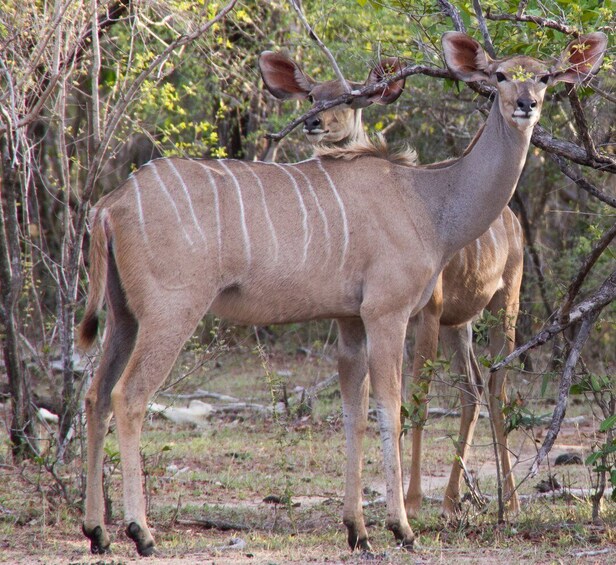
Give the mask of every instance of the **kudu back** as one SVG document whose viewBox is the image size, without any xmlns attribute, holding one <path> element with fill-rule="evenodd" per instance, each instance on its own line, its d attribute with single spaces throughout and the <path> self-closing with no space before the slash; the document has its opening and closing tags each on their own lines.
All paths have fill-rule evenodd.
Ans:
<svg viewBox="0 0 616 565">
<path fill-rule="evenodd" d="M 465 156 L 440 168 L 405 167 L 370 155 L 349 161 L 316 158 L 295 164 L 160 159 L 144 166 L 119 188 L 98 203 L 93 215 L 90 260 L 90 294 L 79 333 L 81 347 L 90 347 L 96 336 L 98 310 L 106 301 L 107 315 L 102 357 L 86 399 L 88 462 L 84 531 L 95 554 L 107 551 L 111 542 L 105 527 L 102 471 L 104 438 L 114 413 L 122 463 L 125 530 L 142 556 L 154 553 L 154 541 L 147 525 L 139 452 L 140 434 L 148 401 L 168 375 L 181 348 L 207 311 L 240 323 L 264 324 L 326 318 L 337 319 L 340 381 L 347 452 L 343 519 L 351 548 L 370 549 L 361 504 L 362 441 L 367 423 L 368 391 L 372 388 L 381 438 L 387 493 L 386 524 L 402 547 L 411 548 L 415 539 L 405 514 L 399 450 L 402 354 L 408 319 L 426 306 L 445 263 L 459 250 L 483 234 L 503 210 L 516 187 L 547 85 L 557 81 L 578 82 L 598 68 L 607 41 L 603 34 L 582 35 L 565 50 L 558 69 L 524 55 L 492 61 L 470 36 L 452 32 L 443 36 L 443 47 L 448 65 L 459 79 L 493 83 L 499 92 L 480 137 Z"/>
</svg>

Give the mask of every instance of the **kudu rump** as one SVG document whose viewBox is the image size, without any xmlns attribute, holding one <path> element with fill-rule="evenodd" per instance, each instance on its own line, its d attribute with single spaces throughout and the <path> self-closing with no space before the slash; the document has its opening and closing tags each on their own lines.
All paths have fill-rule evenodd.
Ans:
<svg viewBox="0 0 616 565">
<path fill-rule="evenodd" d="M 548 84 L 557 81 L 578 82 L 598 69 L 607 40 L 601 33 L 582 36 L 569 45 L 557 69 L 524 55 L 492 61 L 474 39 L 454 31 L 443 36 L 443 47 L 448 66 L 462 81 L 488 80 L 499 92 L 482 132 L 466 156 L 441 167 L 408 167 L 370 156 L 350 160 L 312 159 L 294 165 L 235 161 L 156 160 L 142 168 L 96 206 L 92 226 L 90 264 L 90 294 L 78 337 L 83 348 L 92 345 L 97 332 L 98 311 L 106 300 L 108 312 L 101 361 L 86 399 L 88 430 L 88 470 L 84 530 L 94 553 L 106 552 L 111 541 L 105 528 L 102 483 L 103 442 L 111 416 L 115 414 L 122 463 L 125 530 L 143 556 L 153 553 L 154 541 L 146 523 L 139 450 L 140 434 L 148 401 L 167 376 L 180 350 L 206 311 L 243 324 L 266 324 L 332 318 L 338 321 L 339 371 L 347 449 L 347 464 L 343 516 L 351 548 L 370 548 L 361 507 L 362 440 L 367 423 L 369 384 L 376 402 L 386 478 L 387 526 L 401 545 L 411 549 L 414 537 L 405 514 L 399 451 L 401 363 L 407 320 L 427 304 L 439 275 L 453 254 L 480 236 L 501 213 L 515 189 Z"/>
<path fill-rule="evenodd" d="M 502 323 L 491 326 L 489 331 L 491 356 L 511 352 L 515 344 L 515 325 L 519 309 L 519 295 L 523 271 L 523 235 L 519 221 L 507 206 L 484 234 L 455 254 L 449 261 L 439 277 L 429 303 L 415 316 L 416 334 L 413 364 L 414 385 L 410 395 L 418 410 L 412 417 L 412 458 L 410 478 L 405 504 L 408 516 L 418 515 L 422 499 L 421 480 L 421 463 L 423 430 L 427 415 L 431 374 L 424 368 L 427 361 L 435 361 L 439 335 L 446 354 L 451 358 L 451 371 L 463 377 L 458 384 L 461 393 L 462 415 L 456 449 L 458 458 L 465 462 L 479 413 L 483 384 L 481 372 L 472 347 L 472 322 L 486 309 Z M 305 121 L 304 132 L 309 140 L 317 146 L 319 155 L 334 154 L 338 158 L 353 156 L 358 146 L 369 147 L 371 142 L 365 133 L 360 108 L 347 106 L 327 109 Z M 259 64 L 265 87 L 280 100 L 291 98 L 308 99 L 314 103 L 333 100 L 345 92 L 339 80 L 318 82 L 307 76 L 298 64 L 282 54 L 265 51 L 260 57 Z M 505 381 L 506 373 L 503 369 L 490 375 L 488 391 L 489 407 L 499 448 L 501 468 L 505 481 L 504 495 L 512 511 L 520 509 L 511 464 L 502 406 L 506 402 Z M 460 507 L 461 466 L 456 457 L 444 497 L 443 512 L 446 516 L 455 513 Z M 381 75 L 380 69 L 398 70 L 399 66 L 397 59 L 387 59 L 372 70 L 366 83 Z M 399 96 L 389 95 L 379 97 L 381 103 L 394 101 Z M 397 92 L 404 84 L 393 83 Z M 374 146 L 375 154 L 383 150 Z"/>
</svg>

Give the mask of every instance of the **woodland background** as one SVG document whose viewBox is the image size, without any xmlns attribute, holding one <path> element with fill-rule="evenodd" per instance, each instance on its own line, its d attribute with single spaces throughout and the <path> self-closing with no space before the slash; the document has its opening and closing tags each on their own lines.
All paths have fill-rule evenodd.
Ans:
<svg viewBox="0 0 616 565">
<path fill-rule="evenodd" d="M 285 50 L 316 80 L 335 78 L 330 63 L 302 25 L 292 4 L 281 0 L 223 2 L 132 0 L 56 0 L 19 3 L 0 0 L 0 337 L 4 360 L 0 362 L 0 385 L 6 441 L 0 456 L 7 467 L 30 458 L 52 475 L 82 453 L 82 400 L 91 377 L 92 359 L 80 356 L 74 349 L 74 332 L 82 311 L 87 283 L 84 262 L 88 250 L 87 215 L 91 206 L 139 166 L 156 156 L 262 159 L 272 143 L 264 134 L 278 131 L 308 107 L 298 102 L 281 103 L 264 91 L 256 60 L 263 50 Z M 516 386 L 507 412 L 511 428 L 531 424 L 538 416 L 531 407 L 530 396 L 556 395 L 558 388 L 585 400 L 585 410 L 594 414 L 600 427 L 590 463 L 605 482 L 616 483 L 614 428 L 616 421 L 616 277 L 614 251 L 616 193 L 614 19 L 611 3 L 600 0 L 495 1 L 317 0 L 300 3 L 306 17 L 350 80 L 363 81 L 372 62 L 391 55 L 410 65 L 422 65 L 429 70 L 408 75 L 405 91 L 394 105 L 364 110 L 368 130 L 383 132 L 391 144 L 410 144 L 424 164 L 460 155 L 484 119 L 489 100 L 467 87 L 429 69 L 444 69 L 439 37 L 444 31 L 463 28 L 482 42 L 489 40 L 498 55 L 523 53 L 545 59 L 557 56 L 576 34 L 600 30 L 608 34 L 610 44 L 600 73 L 585 86 L 573 89 L 560 86 L 549 93 L 512 206 L 522 223 L 527 242 L 517 341 L 523 345 L 541 332 L 542 347 L 528 351 L 514 365 L 534 387 Z M 255 339 L 253 329 L 230 328 L 208 317 L 172 377 L 178 380 L 211 362 L 231 344 Z M 329 323 L 262 330 L 267 347 L 321 347 L 335 342 Z M 294 162 L 311 155 L 299 127 L 278 144 L 275 160 Z M 39 408 L 45 408 L 60 417 L 41 434 Z M 475 326 L 479 343 L 492 320 L 483 317 Z M 584 301 L 590 306 L 582 312 L 577 306 Z"/>
</svg>

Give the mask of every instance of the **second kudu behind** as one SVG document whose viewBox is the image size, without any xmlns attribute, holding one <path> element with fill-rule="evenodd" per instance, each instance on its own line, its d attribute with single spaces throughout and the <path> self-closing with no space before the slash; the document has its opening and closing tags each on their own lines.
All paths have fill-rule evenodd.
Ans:
<svg viewBox="0 0 616 565">
<path fill-rule="evenodd" d="M 370 549 L 361 506 L 362 440 L 367 423 L 368 393 L 371 385 L 377 408 L 387 488 L 387 525 L 401 546 L 411 548 L 415 539 L 405 513 L 399 452 L 402 354 L 408 319 L 426 305 L 440 273 L 452 255 L 484 233 L 503 210 L 516 187 L 548 83 L 581 81 L 598 68 L 607 42 L 604 34 L 583 35 L 568 46 L 557 68 L 523 55 L 492 61 L 474 39 L 454 31 L 443 36 L 443 48 L 449 68 L 463 81 L 488 80 L 499 92 L 481 134 L 465 157 L 442 167 L 411 167 L 368 156 L 348 161 L 315 158 L 295 165 L 219 160 L 160 159 L 145 166 L 97 204 L 92 224 L 90 260 L 90 294 L 79 332 L 81 347 L 91 346 L 98 332 L 98 311 L 105 300 L 108 308 L 102 357 L 86 399 L 88 462 L 84 530 L 94 553 L 107 552 L 111 541 L 105 527 L 102 471 L 104 438 L 113 412 L 116 422 L 122 465 L 125 530 L 143 556 L 153 554 L 154 540 L 147 525 L 139 449 L 142 425 L 148 401 L 168 375 L 182 346 L 207 311 L 239 323 L 263 325 L 326 318 L 338 320 L 339 371 L 347 449 L 347 463 L 343 515 L 350 548 Z"/>
<path fill-rule="evenodd" d="M 484 234 L 455 254 L 449 261 L 439 277 L 429 302 L 415 317 L 415 347 L 413 353 L 413 387 L 410 392 L 403 389 L 403 397 L 413 398 L 411 472 L 405 503 L 408 516 L 417 516 L 422 502 L 421 471 L 423 431 L 428 414 L 428 401 L 432 376 L 425 364 L 437 358 L 437 343 L 441 342 L 444 354 L 451 360 L 451 372 L 462 377 L 459 381 L 462 411 L 454 461 L 443 501 L 443 515 L 454 515 L 461 507 L 460 486 L 462 475 L 461 461 L 466 462 L 480 408 L 483 386 L 481 371 L 473 350 L 471 324 L 486 309 L 502 323 L 489 327 L 490 351 L 492 357 L 512 351 L 515 343 L 515 328 L 519 307 L 519 295 L 523 271 L 523 236 L 520 224 L 510 208 L 506 207 Z M 387 147 L 378 139 L 378 148 L 365 133 L 361 112 L 366 103 L 327 109 L 306 120 L 303 130 L 309 141 L 314 144 L 318 155 L 349 159 L 371 152 L 376 155 L 387 154 Z M 309 77 L 297 63 L 280 53 L 265 51 L 260 57 L 259 64 L 265 87 L 277 98 L 283 100 L 291 98 L 307 99 L 314 104 L 332 101 L 341 96 L 344 90 L 339 80 L 319 82 Z M 512 511 L 519 510 L 502 407 L 506 401 L 505 380 L 507 372 L 503 369 L 489 375 L 488 404 L 500 453 L 500 468 L 504 477 L 504 495 Z M 366 85 L 399 68 L 399 60 L 387 58 L 371 70 Z M 392 93 L 386 90 L 377 99 L 382 103 L 393 102 L 404 85 L 395 81 Z M 414 152 L 408 151 L 397 156 L 405 155 L 410 164 L 416 164 Z M 358 83 L 348 83 L 350 88 L 358 88 Z"/>
</svg>

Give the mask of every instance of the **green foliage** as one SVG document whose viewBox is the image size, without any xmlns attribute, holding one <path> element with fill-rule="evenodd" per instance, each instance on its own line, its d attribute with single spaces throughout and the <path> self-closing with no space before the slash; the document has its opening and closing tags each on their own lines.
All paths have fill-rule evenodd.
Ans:
<svg viewBox="0 0 616 565">
<path fill-rule="evenodd" d="M 535 414 L 525 403 L 518 398 L 516 398 L 503 407 L 503 412 L 505 419 L 506 433 L 519 429 L 531 429 L 535 427 L 546 425 L 549 421 L 551 417 L 550 413 L 539 415 Z"/>
<path fill-rule="evenodd" d="M 613 488 L 611 496 L 612 500 L 616 502 L 616 438 L 613 433 L 616 429 L 616 414 L 613 414 L 602 421 L 598 431 L 607 435 L 606 440 L 595 449 L 586 459 L 585 464 L 592 467 L 595 473 L 607 473 L 608 479 Z"/>
</svg>

